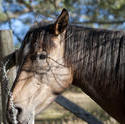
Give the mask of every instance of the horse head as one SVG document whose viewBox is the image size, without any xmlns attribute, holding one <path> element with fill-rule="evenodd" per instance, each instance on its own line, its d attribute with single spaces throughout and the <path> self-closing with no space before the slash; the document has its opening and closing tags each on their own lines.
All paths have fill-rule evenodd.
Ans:
<svg viewBox="0 0 125 124">
<path fill-rule="evenodd" d="M 65 37 L 66 29 L 68 25 L 68 21 L 69 17 L 67 10 L 63 9 L 62 13 L 60 15 L 54 23 L 50 24 L 42 24 L 33 28 L 29 30 L 25 37 L 21 47 L 18 54 L 18 66 L 17 75 L 12 87 L 11 91 L 11 95 L 8 100 L 8 104 L 7 111 L 8 119 L 12 124 L 12 114 L 11 97 L 13 97 L 13 104 L 16 111 L 16 115 L 17 123 L 22 124 L 30 124 L 34 123 L 34 116 L 45 109 L 56 97 L 56 96 L 62 92 L 71 84 L 72 80 L 72 71 L 70 67 L 68 66 L 64 60 Z"/>
</svg>

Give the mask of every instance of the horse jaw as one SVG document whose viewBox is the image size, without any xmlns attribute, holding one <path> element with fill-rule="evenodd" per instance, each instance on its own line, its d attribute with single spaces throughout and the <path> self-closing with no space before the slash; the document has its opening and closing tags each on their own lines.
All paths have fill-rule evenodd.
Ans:
<svg viewBox="0 0 125 124">
<path fill-rule="evenodd" d="M 43 111 L 45 109 L 53 102 L 57 95 L 53 94 L 50 87 L 49 86 L 45 84 L 41 84 L 37 89 L 38 90 L 35 90 L 33 94 L 32 94 L 26 90 L 22 88 L 21 92 L 19 92 L 17 93 L 21 95 L 19 95 L 14 97 L 14 100 L 16 108 L 22 108 L 22 113 L 18 112 L 17 117 L 17 121 L 22 124 L 34 124 L 34 119 L 36 114 L 38 114 L 38 113 Z M 25 97 L 20 97 L 22 96 L 26 96 L 27 93 L 28 96 L 24 98 Z M 34 88 L 31 89 L 34 89 L 36 88 L 36 85 L 34 85 Z M 28 85 L 26 89 L 30 89 L 28 87 Z M 29 93 L 31 96 L 33 97 L 29 97 Z M 29 85 L 30 85 L 30 83 L 26 84 Z M 16 94 L 15 91 L 14 93 Z M 31 84 L 33 85 L 33 83 Z"/>
</svg>

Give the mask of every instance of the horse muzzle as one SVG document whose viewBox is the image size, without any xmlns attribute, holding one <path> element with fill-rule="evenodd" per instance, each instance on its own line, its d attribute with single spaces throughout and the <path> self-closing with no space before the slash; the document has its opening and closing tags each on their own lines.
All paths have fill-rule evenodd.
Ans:
<svg viewBox="0 0 125 124">
<path fill-rule="evenodd" d="M 9 123 L 10 124 L 34 124 L 34 115 L 30 112 L 23 112 L 24 110 L 20 107 L 15 106 L 14 108 L 9 108 L 7 111 L 7 119 Z"/>
</svg>

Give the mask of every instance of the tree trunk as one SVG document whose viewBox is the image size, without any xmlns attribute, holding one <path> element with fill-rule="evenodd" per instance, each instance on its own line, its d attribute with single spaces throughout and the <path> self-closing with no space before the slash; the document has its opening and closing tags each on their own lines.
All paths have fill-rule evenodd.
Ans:
<svg viewBox="0 0 125 124">
<path fill-rule="evenodd" d="M 11 85 L 12 87 L 12 82 L 13 82 L 15 73 L 14 70 L 16 69 L 12 68 L 7 75 L 9 80 L 9 84 L 6 83 L 8 82 L 4 80 L 4 75 L 2 71 L 1 70 L 0 77 L 1 90 L 0 105 L 0 121 L 4 123 L 5 124 L 7 123 L 6 118 L 6 108 L 8 96 L 8 87 L 10 90 Z M 1 62 L 2 58 L 11 53 L 14 51 L 13 40 L 12 35 L 12 31 L 10 30 L 1 30 L 0 33 L 0 64 L 2 61 Z M 6 63 L 1 63 L 4 64 Z M 2 107 L 2 111 L 1 109 Z"/>
</svg>

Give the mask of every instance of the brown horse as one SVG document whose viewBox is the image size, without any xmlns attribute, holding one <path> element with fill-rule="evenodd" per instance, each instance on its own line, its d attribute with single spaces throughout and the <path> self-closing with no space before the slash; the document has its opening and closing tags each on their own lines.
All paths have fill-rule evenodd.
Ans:
<svg viewBox="0 0 125 124">
<path fill-rule="evenodd" d="M 21 47 L 19 51 L 18 58 L 18 70 L 17 75 L 15 81 L 11 90 L 16 111 L 17 111 L 16 118 L 19 124 L 34 124 L 34 116 L 45 109 L 49 104 L 53 102 L 56 97 L 72 84 L 79 87 L 112 116 L 122 124 L 125 124 L 125 33 L 121 31 L 113 31 L 80 27 L 81 26 L 69 25 L 68 22 L 69 16 L 67 10 L 63 9 L 62 13 L 60 15 L 54 23 L 50 24 L 41 23 L 29 30 L 25 37 Z M 10 96 L 8 103 L 8 116 L 10 123 L 12 122 L 11 117 L 11 112 L 12 108 L 10 104 Z"/>
</svg>

